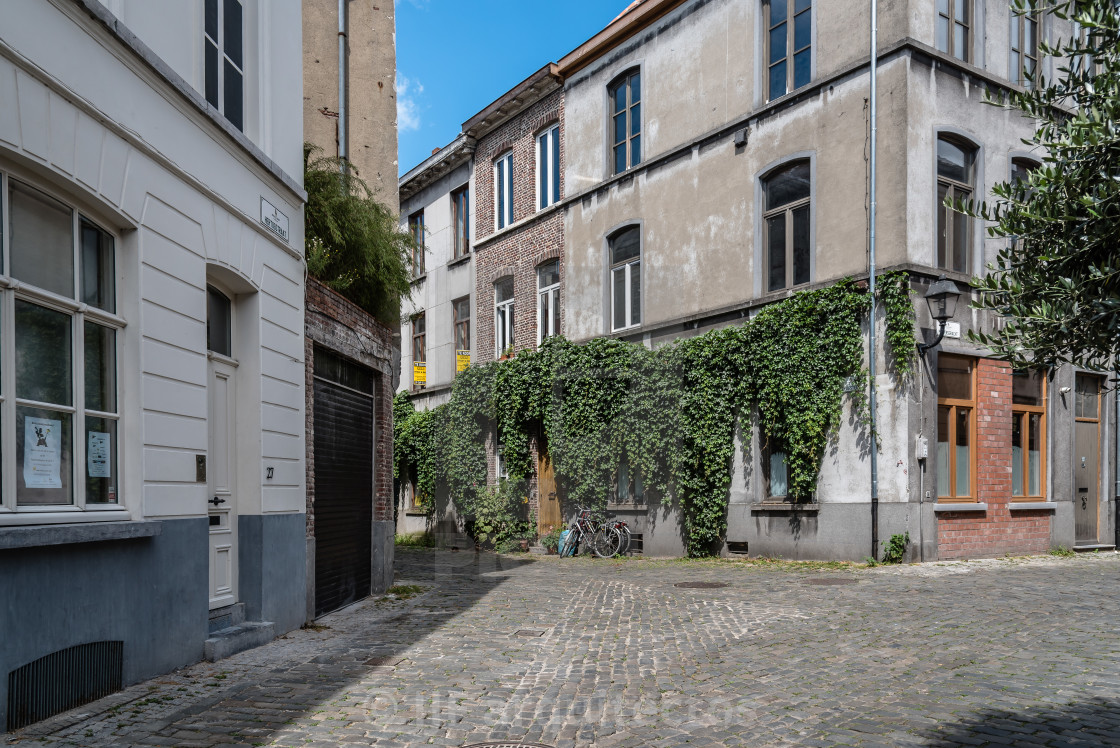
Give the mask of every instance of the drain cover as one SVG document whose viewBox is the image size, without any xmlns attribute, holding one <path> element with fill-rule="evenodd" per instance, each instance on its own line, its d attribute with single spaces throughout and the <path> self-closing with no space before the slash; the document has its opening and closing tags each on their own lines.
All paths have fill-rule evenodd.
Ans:
<svg viewBox="0 0 1120 748">
<path fill-rule="evenodd" d="M 544 744 L 521 742 L 484 742 L 464 746 L 461 748 L 553 748 Z"/>
<path fill-rule="evenodd" d="M 808 585 L 827 586 L 837 586 L 857 583 L 857 580 L 845 578 L 815 578 L 806 580 L 804 583 Z"/>
<path fill-rule="evenodd" d="M 716 589 L 729 586 L 725 583 L 719 582 L 712 582 L 692 581 L 690 582 L 683 582 L 677 583 L 673 586 L 680 588 L 699 589 Z"/>
<path fill-rule="evenodd" d="M 544 635 L 546 631 L 536 630 L 519 630 L 514 633 L 514 636 L 525 637 L 540 637 Z"/>
<path fill-rule="evenodd" d="M 374 657 L 365 662 L 366 665 L 375 666 L 395 666 L 401 663 L 404 658 L 398 657 Z"/>
</svg>

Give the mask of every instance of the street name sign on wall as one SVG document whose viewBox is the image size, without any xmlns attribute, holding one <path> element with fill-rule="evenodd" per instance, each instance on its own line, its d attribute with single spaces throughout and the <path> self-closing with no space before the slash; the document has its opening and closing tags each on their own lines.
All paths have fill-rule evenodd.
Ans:
<svg viewBox="0 0 1120 748">
<path fill-rule="evenodd" d="M 282 239 L 287 244 L 289 240 L 289 220 L 287 216 L 279 210 L 262 196 L 261 199 L 261 213 L 260 222 L 267 228 Z"/>
</svg>

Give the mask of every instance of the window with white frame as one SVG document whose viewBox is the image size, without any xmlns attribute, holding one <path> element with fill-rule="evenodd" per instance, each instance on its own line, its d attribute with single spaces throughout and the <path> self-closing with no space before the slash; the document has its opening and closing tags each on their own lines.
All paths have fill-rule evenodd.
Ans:
<svg viewBox="0 0 1120 748">
<path fill-rule="evenodd" d="M 23 182 L 0 174 L 0 254 L 0 274 L 18 283 L 0 283 L 0 442 L 5 448 L 0 454 L 0 519 L 6 513 L 117 509 L 121 500 L 119 462 L 119 419 L 117 378 L 118 332 L 125 325 L 115 312 L 115 242 L 111 235 L 65 202 Z"/>
<path fill-rule="evenodd" d="M 220 112 L 238 129 L 244 129 L 243 5 L 241 0 L 204 0 L 204 91 L 207 101 Z"/>
<path fill-rule="evenodd" d="M 553 260 L 538 267 L 537 271 L 538 287 L 538 344 L 546 338 L 560 334 L 560 313 L 559 309 L 560 293 L 560 265 L 559 260 Z"/>
<path fill-rule="evenodd" d="M 537 201 L 538 209 L 543 209 L 556 202 L 560 199 L 560 174 L 559 170 L 560 156 L 560 141 L 559 124 L 538 135 L 536 140 L 537 164 Z"/>
<path fill-rule="evenodd" d="M 514 281 L 512 277 L 501 280 L 495 284 L 495 319 L 496 325 L 495 336 L 496 348 L 495 355 L 499 357 L 506 355 L 512 351 L 514 339 L 513 335 L 514 327 Z"/>
<path fill-rule="evenodd" d="M 513 153 L 509 152 L 496 160 L 494 167 L 495 201 L 496 228 L 500 230 L 513 223 L 513 196 L 512 179 Z"/>
<path fill-rule="evenodd" d="M 641 321 L 641 261 L 640 230 L 638 226 L 630 226 L 617 232 L 609 239 L 611 306 L 612 332 L 639 325 Z"/>
</svg>

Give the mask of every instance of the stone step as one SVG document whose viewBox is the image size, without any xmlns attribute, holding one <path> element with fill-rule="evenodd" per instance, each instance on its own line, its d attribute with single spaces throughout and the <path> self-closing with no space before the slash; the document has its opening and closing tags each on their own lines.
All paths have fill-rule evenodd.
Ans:
<svg viewBox="0 0 1120 748">
<path fill-rule="evenodd" d="M 266 644 L 275 638 L 275 627 L 273 622 L 244 622 L 237 625 L 225 628 L 211 633 L 210 637 L 204 643 L 204 658 L 212 663 L 240 652 Z"/>
<path fill-rule="evenodd" d="M 217 631 L 242 624 L 245 620 L 245 603 L 235 603 L 235 604 L 212 610 L 209 613 L 209 619 L 208 634 L 212 634 Z"/>
</svg>

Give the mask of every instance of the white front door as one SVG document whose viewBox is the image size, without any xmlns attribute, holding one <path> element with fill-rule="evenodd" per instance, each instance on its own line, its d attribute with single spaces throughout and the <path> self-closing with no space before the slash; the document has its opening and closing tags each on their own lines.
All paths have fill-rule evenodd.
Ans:
<svg viewBox="0 0 1120 748">
<path fill-rule="evenodd" d="M 210 363 L 209 382 L 209 466 L 207 471 L 208 483 L 209 546 L 209 606 L 211 610 L 236 603 L 238 570 L 237 557 L 237 515 L 234 490 L 235 456 L 235 365 L 213 358 Z"/>
</svg>

